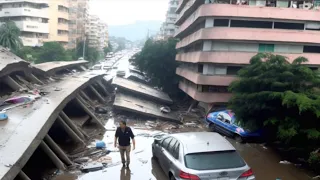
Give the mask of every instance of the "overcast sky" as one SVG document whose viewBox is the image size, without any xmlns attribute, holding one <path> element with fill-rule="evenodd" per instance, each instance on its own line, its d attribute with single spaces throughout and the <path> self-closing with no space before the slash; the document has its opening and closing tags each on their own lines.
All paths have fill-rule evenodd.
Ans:
<svg viewBox="0 0 320 180">
<path fill-rule="evenodd" d="M 105 22 L 109 25 L 116 25 L 131 24 L 135 22 L 141 20 L 145 21 L 146 20 L 159 20 L 163 21 L 165 19 L 165 15 L 168 7 L 168 0 L 90 0 L 90 14 L 97 15 L 99 16 L 101 20 Z"/>
</svg>

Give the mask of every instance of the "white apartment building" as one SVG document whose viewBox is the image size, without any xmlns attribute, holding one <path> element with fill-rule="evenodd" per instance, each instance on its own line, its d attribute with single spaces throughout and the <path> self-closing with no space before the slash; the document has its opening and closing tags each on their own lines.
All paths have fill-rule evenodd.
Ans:
<svg viewBox="0 0 320 180">
<path fill-rule="evenodd" d="M 89 47 L 97 48 L 98 50 L 102 52 L 104 47 L 106 47 L 108 44 L 108 28 L 106 24 L 100 21 L 99 17 L 94 15 L 90 15 L 89 18 L 89 23 L 88 23 L 86 31 L 88 39 Z"/>
<path fill-rule="evenodd" d="M 7 21 L 11 21 L 15 22 L 17 26 L 21 31 L 21 38 L 23 42 L 24 46 L 42 46 L 43 40 L 48 39 L 49 29 L 48 18 L 49 20 L 48 0 L 0 0 L 0 23 L 3 23 Z"/>
<path fill-rule="evenodd" d="M 166 19 L 162 26 L 160 30 L 163 37 L 164 38 L 173 37 L 175 33 L 176 29 L 177 31 L 177 25 L 176 27 L 175 23 L 177 19 L 177 15 L 176 12 L 175 12 L 178 6 L 179 2 L 178 0 L 171 0 L 169 1 L 168 10 L 166 14 Z"/>
</svg>

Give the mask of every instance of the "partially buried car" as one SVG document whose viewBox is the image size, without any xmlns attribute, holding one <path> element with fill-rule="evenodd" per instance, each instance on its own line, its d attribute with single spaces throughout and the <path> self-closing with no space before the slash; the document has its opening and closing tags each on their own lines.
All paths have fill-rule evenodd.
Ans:
<svg viewBox="0 0 320 180">
<path fill-rule="evenodd" d="M 246 141 L 250 139 L 254 139 L 261 138 L 262 136 L 262 130 L 251 127 L 251 128 L 245 127 L 247 128 L 241 127 L 240 123 L 236 119 L 235 114 L 230 110 L 222 110 L 220 111 L 213 112 L 208 114 L 206 120 L 209 124 L 210 130 L 218 132 L 224 134 L 228 136 L 234 137 L 237 141 L 242 142 Z"/>
</svg>

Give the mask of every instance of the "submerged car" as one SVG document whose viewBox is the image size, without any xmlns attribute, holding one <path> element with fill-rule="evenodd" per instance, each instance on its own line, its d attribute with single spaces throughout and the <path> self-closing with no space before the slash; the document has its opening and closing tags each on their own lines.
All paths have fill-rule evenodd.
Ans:
<svg viewBox="0 0 320 180">
<path fill-rule="evenodd" d="M 235 114 L 230 110 L 221 110 L 223 111 L 219 111 L 213 112 L 208 114 L 206 120 L 209 124 L 209 126 L 212 131 L 216 131 L 232 137 L 236 138 L 237 141 L 241 141 L 241 142 L 251 138 L 258 138 L 262 136 L 262 130 L 255 130 L 241 127 L 239 123 L 236 119 Z"/>
<path fill-rule="evenodd" d="M 256 180 L 252 170 L 241 157 L 233 146 L 224 138 L 220 134 L 212 132 L 190 132 L 188 133 L 182 133 L 166 135 L 161 137 L 155 138 L 152 148 L 153 157 L 158 160 L 161 167 L 168 176 L 170 180 L 245 180 Z"/>
</svg>

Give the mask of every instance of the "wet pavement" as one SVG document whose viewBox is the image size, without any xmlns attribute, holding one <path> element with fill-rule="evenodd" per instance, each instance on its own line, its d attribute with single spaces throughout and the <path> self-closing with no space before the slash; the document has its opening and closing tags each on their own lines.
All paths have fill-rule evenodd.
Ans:
<svg viewBox="0 0 320 180">
<path fill-rule="evenodd" d="M 143 124 L 136 124 L 137 129 L 131 126 L 136 136 L 136 149 L 131 152 L 131 160 L 130 169 L 124 168 L 122 166 L 119 152 L 112 152 L 106 156 L 111 160 L 107 167 L 99 171 L 82 174 L 78 171 L 72 173 L 76 175 L 65 174 L 55 178 L 55 180 L 103 180 L 107 179 L 116 180 L 164 180 L 169 179 L 160 167 L 157 161 L 152 159 L 151 145 L 153 141 L 153 135 L 161 133 L 161 131 L 148 129 L 144 122 Z M 235 147 L 253 170 L 257 180 L 276 180 L 277 178 L 283 180 L 306 180 L 311 179 L 304 171 L 291 164 L 287 165 L 279 163 L 282 159 L 274 152 L 261 144 L 244 144 L 238 143 L 232 139 L 227 138 Z M 116 126 L 113 119 L 109 119 L 109 120 L 105 127 L 109 130 L 104 135 L 103 140 L 107 145 L 107 149 L 114 151 L 118 151 L 113 146 L 114 135 Z M 200 129 L 194 129 L 190 128 L 186 131 L 195 131 Z"/>
</svg>

